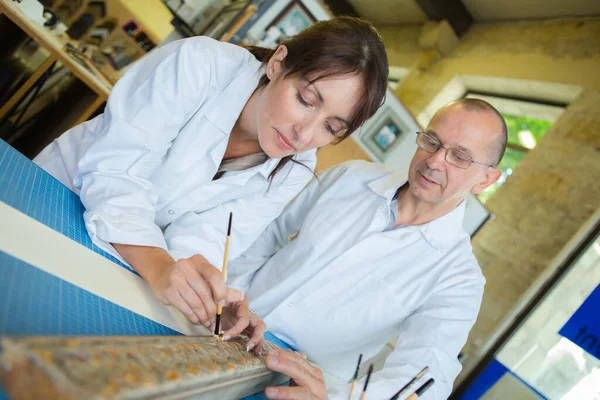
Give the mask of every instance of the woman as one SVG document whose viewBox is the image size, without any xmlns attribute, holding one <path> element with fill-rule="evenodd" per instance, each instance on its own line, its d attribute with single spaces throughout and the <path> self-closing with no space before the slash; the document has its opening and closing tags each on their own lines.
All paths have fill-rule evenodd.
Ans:
<svg viewBox="0 0 600 400">
<path fill-rule="evenodd" d="M 229 212 L 233 212 L 230 260 L 242 253 L 312 177 L 318 147 L 346 138 L 372 116 L 382 103 L 386 90 L 388 70 L 384 46 L 376 31 L 368 22 L 349 16 L 316 23 L 274 50 L 253 47 L 248 49 L 202 37 L 184 39 L 157 49 L 141 60 L 118 81 L 109 98 L 103 115 L 69 130 L 45 149 L 34 161 L 79 195 L 86 209 L 84 216 L 87 229 L 94 242 L 127 263 L 149 283 L 157 297 L 165 304 L 175 306 L 193 323 L 209 326 L 216 313 L 217 304 L 237 303 L 244 297 L 240 292 L 227 289 L 220 273 Z M 233 313 L 225 336 L 234 336 L 248 326 L 247 306 L 237 305 L 228 311 Z"/>
</svg>

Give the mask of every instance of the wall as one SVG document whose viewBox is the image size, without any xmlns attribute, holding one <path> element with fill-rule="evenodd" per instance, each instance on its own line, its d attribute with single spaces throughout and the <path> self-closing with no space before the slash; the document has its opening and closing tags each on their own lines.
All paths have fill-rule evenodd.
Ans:
<svg viewBox="0 0 600 400">
<path fill-rule="evenodd" d="M 567 109 L 535 149 L 531 151 L 508 181 L 486 205 L 496 216 L 474 240 L 473 247 L 487 280 L 484 298 L 479 318 L 471 333 L 465 352 L 469 357 L 464 370 L 471 368 L 480 355 L 483 347 L 544 268 L 581 225 L 600 206 L 600 112 L 600 19 L 576 19 L 572 20 L 475 24 L 461 39 L 457 47 L 445 58 L 418 48 L 418 27 L 380 27 L 391 64 L 412 68 L 396 93 L 413 114 L 420 114 L 437 93 L 458 74 L 469 74 L 581 85 L 583 93 Z"/>
<path fill-rule="evenodd" d="M 600 57 L 600 19 L 581 19 L 577 20 L 500 23 L 476 23 L 461 39 L 459 44 L 449 56 L 441 59 L 433 54 L 418 49 L 418 27 L 385 27 L 379 28 L 386 44 L 390 64 L 409 67 L 413 70 L 403 82 L 397 92 L 400 98 L 415 114 L 419 114 L 434 96 L 457 74 L 473 74 L 575 84 L 594 89 L 600 89 L 600 75 L 597 70 Z"/>
<path fill-rule="evenodd" d="M 317 161 L 316 172 L 320 172 L 341 163 L 351 159 L 371 161 L 370 157 L 363 151 L 355 141 L 348 137 L 347 139 L 336 145 L 325 146 L 319 149 L 317 153 Z"/>
<path fill-rule="evenodd" d="M 158 44 L 162 42 L 174 29 L 170 22 L 173 17 L 171 13 L 161 0 L 118 0 L 128 11 L 131 16 L 142 25 L 145 32 L 154 43 Z"/>
</svg>

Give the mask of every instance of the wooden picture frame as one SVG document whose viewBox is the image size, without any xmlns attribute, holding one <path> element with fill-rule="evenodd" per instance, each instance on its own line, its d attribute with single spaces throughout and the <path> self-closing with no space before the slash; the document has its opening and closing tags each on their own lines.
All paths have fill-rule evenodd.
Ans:
<svg viewBox="0 0 600 400">
<path fill-rule="evenodd" d="M 303 3 L 301 0 L 293 0 L 282 10 L 268 26 L 267 30 L 273 27 L 277 27 L 281 33 L 281 40 L 293 36 L 314 23 L 318 21 Z"/>
<path fill-rule="evenodd" d="M 392 108 L 384 105 L 382 111 L 375 122 L 371 125 L 367 131 L 363 131 L 360 138 L 363 143 L 370 151 L 376 155 L 379 162 L 385 161 L 387 155 L 395 148 L 397 144 L 401 142 L 400 138 L 407 133 L 406 129 L 399 116 L 394 113 Z"/>
</svg>

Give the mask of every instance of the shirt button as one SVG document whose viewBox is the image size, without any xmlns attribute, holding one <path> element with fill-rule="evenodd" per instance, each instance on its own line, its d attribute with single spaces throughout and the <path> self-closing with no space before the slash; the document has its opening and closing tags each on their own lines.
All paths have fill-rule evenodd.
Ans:
<svg viewBox="0 0 600 400">
<path fill-rule="evenodd" d="M 291 308 L 292 307 L 295 305 L 291 302 L 287 302 L 286 305 Z"/>
<path fill-rule="evenodd" d="M 175 211 L 174 213 L 174 210 L 170 209 L 172 210 L 168 210 L 168 214 L 173 215 L 174 215 Z"/>
</svg>

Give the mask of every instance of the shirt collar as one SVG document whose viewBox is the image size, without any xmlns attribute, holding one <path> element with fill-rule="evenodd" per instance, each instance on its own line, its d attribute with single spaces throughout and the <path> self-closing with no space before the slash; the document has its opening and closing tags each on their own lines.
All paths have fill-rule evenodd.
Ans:
<svg viewBox="0 0 600 400">
<path fill-rule="evenodd" d="M 260 173 L 267 180 L 272 171 L 274 170 L 281 159 L 277 158 L 269 158 L 264 162 L 256 166 L 252 167 L 248 169 L 235 171 L 229 171 L 223 176 L 229 178 L 235 177 L 234 183 L 241 186 L 245 185 L 248 180 L 253 176 L 258 173 Z"/>
<path fill-rule="evenodd" d="M 368 186 L 371 190 L 380 196 L 386 199 L 390 202 L 394 196 L 398 188 L 407 182 L 408 178 L 408 172 L 403 170 L 399 170 L 390 173 L 369 183 Z"/>
<path fill-rule="evenodd" d="M 438 250 L 443 250 L 448 248 L 454 244 L 458 239 L 466 235 L 462 227 L 466 208 L 466 202 L 464 199 L 454 210 L 434 220 L 424 224 L 413 226 L 419 230 L 427 242 L 433 247 Z M 369 183 L 368 187 L 378 195 L 386 199 L 386 204 L 395 204 L 392 200 L 398 188 L 406 183 L 408 179 L 408 171 L 396 171 L 377 179 Z"/>
<path fill-rule="evenodd" d="M 416 226 L 431 246 L 438 250 L 444 250 L 452 246 L 459 239 L 467 235 L 463 228 L 463 223 L 466 207 L 466 202 L 464 199 L 454 210 L 434 220 L 424 224 Z"/>
</svg>

